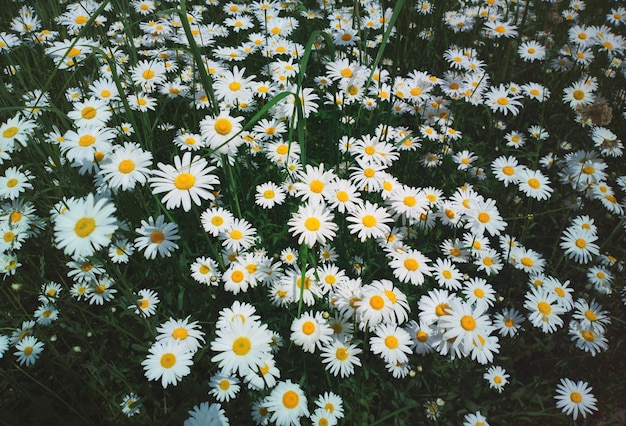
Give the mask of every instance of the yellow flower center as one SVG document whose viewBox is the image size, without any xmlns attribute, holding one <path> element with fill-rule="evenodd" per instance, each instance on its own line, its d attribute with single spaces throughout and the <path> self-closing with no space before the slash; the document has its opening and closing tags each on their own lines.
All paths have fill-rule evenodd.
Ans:
<svg viewBox="0 0 626 426">
<path fill-rule="evenodd" d="M 467 331 L 471 331 L 475 329 L 476 327 L 476 322 L 474 318 L 470 315 L 466 315 L 462 317 L 460 322 L 463 329 Z"/>
<path fill-rule="evenodd" d="M 377 222 L 376 218 L 372 215 L 365 215 L 362 219 L 362 223 L 365 227 L 369 228 L 374 227 L 377 223 Z"/>
<path fill-rule="evenodd" d="M 408 258 L 404 260 L 403 264 L 406 269 L 410 271 L 415 271 L 419 269 L 419 262 L 412 258 Z"/>
<path fill-rule="evenodd" d="M 12 127 L 6 128 L 2 134 L 3 137 L 9 139 L 9 138 L 13 138 L 17 133 L 19 130 L 19 128 L 14 126 Z"/>
<path fill-rule="evenodd" d="M 155 72 L 151 69 L 147 69 L 143 71 L 142 76 L 145 80 L 149 80 L 155 77 Z"/>
<path fill-rule="evenodd" d="M 166 353 L 161 356 L 160 363 L 162 367 L 168 369 L 173 367 L 176 363 L 176 358 L 175 354 L 171 353 Z"/>
<path fill-rule="evenodd" d="M 12 178 L 8 180 L 6 184 L 8 188 L 12 188 L 16 186 L 19 182 L 16 178 Z"/>
<path fill-rule="evenodd" d="M 579 101 L 585 98 L 585 93 L 583 90 L 577 89 L 572 93 L 573 98 Z"/>
<path fill-rule="evenodd" d="M 351 78 L 353 75 L 353 73 L 351 69 L 349 68 L 345 68 L 340 71 L 340 75 L 345 78 Z"/>
<path fill-rule="evenodd" d="M 177 189 L 182 190 L 187 190 L 193 187 L 196 181 L 196 177 L 189 173 L 180 173 L 174 180 L 174 184 Z"/>
<path fill-rule="evenodd" d="M 310 186 L 311 191 L 312 191 L 315 193 L 320 193 L 323 191 L 324 187 L 324 183 L 321 181 L 316 179 L 311 182 L 309 186 Z"/>
<path fill-rule="evenodd" d="M 501 97 L 497 99 L 497 101 L 498 105 L 505 106 L 509 104 L 509 101 L 507 97 Z"/>
<path fill-rule="evenodd" d="M 336 358 L 341 361 L 343 361 L 348 358 L 348 353 L 346 349 L 342 347 L 341 347 L 336 350 Z"/>
<path fill-rule="evenodd" d="M 424 343 L 428 340 L 428 334 L 422 330 L 419 330 L 416 334 L 416 338 L 419 342 Z"/>
<path fill-rule="evenodd" d="M 314 217 L 309 217 L 311 218 L 307 218 L 304 224 L 306 228 L 310 231 L 316 231 L 320 229 L 321 224 L 320 220 Z"/>
<path fill-rule="evenodd" d="M 184 340 L 188 337 L 188 331 L 186 328 L 182 327 L 177 327 L 179 328 L 174 329 L 172 333 L 172 337 L 175 339 Z"/>
<path fill-rule="evenodd" d="M 293 409 L 298 406 L 299 402 L 299 398 L 298 394 L 294 391 L 293 390 L 289 390 L 283 394 L 282 401 L 284 406 L 289 409 Z"/>
<path fill-rule="evenodd" d="M 235 82 L 231 82 L 228 87 L 232 91 L 237 91 L 241 89 L 241 85 L 239 82 L 233 81 Z"/>
<path fill-rule="evenodd" d="M 132 172 L 135 168 L 135 164 L 132 160 L 126 159 L 120 162 L 118 166 L 118 170 L 122 173 L 127 174 Z"/>
<path fill-rule="evenodd" d="M 551 305 L 543 301 L 542 301 L 538 303 L 537 308 L 541 314 L 542 313 L 544 315 L 549 315 L 551 312 Z"/>
<path fill-rule="evenodd" d="M 236 270 L 231 274 L 231 278 L 233 282 L 239 283 L 244 280 L 244 275 L 242 271 L 238 270 Z"/>
<path fill-rule="evenodd" d="M 514 175 L 515 171 L 513 167 L 509 166 L 506 166 L 502 168 L 502 171 L 505 175 L 510 176 Z"/>
<path fill-rule="evenodd" d="M 384 299 L 380 296 L 379 295 L 375 295 L 370 298 L 370 305 L 373 309 L 377 310 L 381 310 L 385 305 Z"/>
<path fill-rule="evenodd" d="M 78 139 L 78 144 L 83 147 L 87 147 L 93 145 L 91 144 L 95 143 L 96 139 L 94 136 L 90 135 L 83 135 Z"/>
<path fill-rule="evenodd" d="M 480 222 L 483 223 L 488 223 L 490 220 L 490 216 L 489 214 L 485 212 L 480 212 L 477 217 Z"/>
<path fill-rule="evenodd" d="M 84 238 L 91 234 L 96 228 L 96 223 L 94 219 L 89 217 L 83 217 L 76 222 L 74 229 L 75 232 L 79 237 Z"/>
<path fill-rule="evenodd" d="M 398 348 L 399 344 L 398 338 L 392 335 L 391 336 L 387 336 L 384 340 L 385 345 L 390 349 L 394 349 Z"/>
<path fill-rule="evenodd" d="M 230 133 L 232 129 L 232 124 L 230 120 L 226 118 L 218 118 L 215 123 L 214 127 L 217 133 L 221 135 L 226 135 Z"/>
<path fill-rule="evenodd" d="M 90 106 L 86 106 L 81 112 L 81 114 L 84 119 L 92 119 L 96 116 L 97 112 L 97 111 L 94 107 Z"/>
<path fill-rule="evenodd" d="M 582 396 L 579 392 L 575 391 L 573 391 L 570 396 L 571 401 L 577 404 L 581 402 L 582 400 Z"/>
<path fill-rule="evenodd" d="M 155 244 L 159 244 L 163 242 L 165 238 L 163 232 L 159 231 L 153 231 L 150 236 L 151 242 Z"/>
<path fill-rule="evenodd" d="M 539 180 L 535 178 L 530 178 L 527 183 L 528 183 L 529 186 L 534 189 L 538 189 L 541 185 Z"/>
<path fill-rule="evenodd" d="M 232 347 L 234 353 L 239 356 L 243 356 L 247 354 L 251 349 L 251 343 L 250 339 L 244 336 L 242 336 L 234 340 Z"/>
</svg>

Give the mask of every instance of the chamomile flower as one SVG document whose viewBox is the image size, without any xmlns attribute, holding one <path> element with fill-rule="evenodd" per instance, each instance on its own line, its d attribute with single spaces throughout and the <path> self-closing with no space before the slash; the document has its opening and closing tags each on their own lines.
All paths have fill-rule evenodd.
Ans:
<svg viewBox="0 0 626 426">
<path fill-rule="evenodd" d="M 523 168 L 516 173 L 518 181 L 518 186 L 520 190 L 530 197 L 540 200 L 546 200 L 550 198 L 554 189 L 549 186 L 551 181 L 538 170 L 532 170 L 527 168 Z"/>
<path fill-rule="evenodd" d="M 524 307 L 530 311 L 529 319 L 536 328 L 541 328 L 544 333 L 553 333 L 564 324 L 560 316 L 566 312 L 566 309 L 558 303 L 557 295 L 545 288 L 541 287 L 535 287 L 526 293 Z"/>
<path fill-rule="evenodd" d="M 138 299 L 134 305 L 129 306 L 129 309 L 135 309 L 134 313 L 143 317 L 147 317 L 151 316 L 155 314 L 157 306 L 160 301 L 158 297 L 158 293 L 152 290 L 148 289 L 142 289 L 137 292 Z"/>
<path fill-rule="evenodd" d="M 212 258 L 206 257 L 198 257 L 190 266 L 192 277 L 195 280 L 199 283 L 209 285 L 217 285 L 221 275 L 216 262 Z"/>
<path fill-rule="evenodd" d="M 103 100 L 95 97 L 90 97 L 88 100 L 80 102 L 75 102 L 73 105 L 73 110 L 67 114 L 70 119 L 73 120 L 75 125 L 79 128 L 87 126 L 92 126 L 95 128 L 100 128 L 104 127 L 112 116 L 112 113 L 109 107 L 108 101 Z"/>
<path fill-rule="evenodd" d="M 153 170 L 150 180 L 150 185 L 154 194 L 166 193 L 162 200 L 168 210 L 182 206 L 184 211 L 190 211 L 192 202 L 197 205 L 201 205 L 202 200 L 212 200 L 216 197 L 211 192 L 219 182 L 219 178 L 211 173 L 215 170 L 215 166 L 209 166 L 206 160 L 198 156 L 192 157 L 191 152 L 185 152 L 182 158 L 178 156 L 174 157 L 174 166 L 158 163 L 159 170 Z"/>
<path fill-rule="evenodd" d="M 135 245 L 138 250 L 144 249 L 144 256 L 147 260 L 156 258 L 157 254 L 163 257 L 169 257 L 174 250 L 178 249 L 178 245 L 174 241 L 178 240 L 181 238 L 177 233 L 177 225 L 174 223 L 165 222 L 165 216 L 159 215 L 155 221 L 151 216 L 147 221 L 141 220 L 141 227 L 134 229 L 139 235 L 135 240 Z"/>
<path fill-rule="evenodd" d="M 35 364 L 40 355 L 43 350 L 44 346 L 43 342 L 41 342 L 35 337 L 30 335 L 23 338 L 16 343 L 15 348 L 17 351 L 13 354 L 16 355 L 21 366 L 25 365 L 27 367 Z"/>
<path fill-rule="evenodd" d="M 416 250 L 411 249 L 394 255 L 390 265 L 393 269 L 394 276 L 403 282 L 409 282 L 414 285 L 422 285 L 426 277 L 432 275 L 432 270 L 429 264 L 432 261 L 420 252 Z"/>
<path fill-rule="evenodd" d="M 477 234 L 482 234 L 487 231 L 492 236 L 499 235 L 507 225 L 499 213 L 495 200 L 491 199 L 481 200 L 483 199 L 474 199 L 469 202 L 469 209 L 464 213 L 468 219 L 465 228 Z"/>
<path fill-rule="evenodd" d="M 200 216 L 200 220 L 204 230 L 214 237 L 225 231 L 234 221 L 234 215 L 229 211 L 221 207 L 213 207 L 204 211 Z"/>
<path fill-rule="evenodd" d="M 235 398 L 240 389 L 239 380 L 237 377 L 219 372 L 211 377 L 209 384 L 210 389 L 209 394 L 215 397 L 216 400 L 220 402 L 230 401 L 231 399 Z"/>
<path fill-rule="evenodd" d="M 139 400 L 141 399 L 136 393 L 132 392 L 129 394 L 125 395 L 120 405 L 123 415 L 124 413 L 127 417 L 131 417 L 139 413 L 143 405 Z"/>
<path fill-rule="evenodd" d="M 491 366 L 483 375 L 484 379 L 488 381 L 490 388 L 496 389 L 500 394 L 505 386 L 508 382 L 509 383 L 508 379 L 510 375 L 506 373 L 505 369 L 499 366 Z"/>
<path fill-rule="evenodd" d="M 218 364 L 219 368 L 226 374 L 230 374 L 237 372 L 241 375 L 245 375 L 251 370 L 255 371 L 267 355 L 271 353 L 271 349 L 270 344 L 272 337 L 266 325 L 253 321 L 244 321 L 240 318 L 237 318 L 226 326 L 216 330 L 217 338 L 211 342 L 211 350 L 218 353 L 210 359 Z"/>
<path fill-rule="evenodd" d="M 236 251 L 249 249 L 254 244 L 256 236 L 256 230 L 246 219 L 233 219 L 228 225 L 224 227 L 223 231 L 219 233 L 218 237 L 222 240 L 222 245 L 227 249 Z"/>
<path fill-rule="evenodd" d="M 347 221 L 351 222 L 348 226 L 351 234 L 357 234 L 359 239 L 363 242 L 369 238 L 378 238 L 383 237 L 389 233 L 392 229 L 386 224 L 394 221 L 386 209 L 366 200 L 365 204 L 356 206 L 354 210 L 347 216 Z"/>
<path fill-rule="evenodd" d="M 575 382 L 567 378 L 561 378 L 556 390 L 556 394 L 554 397 L 556 400 L 556 407 L 561 409 L 566 415 L 571 415 L 575 421 L 580 413 L 583 417 L 597 410 L 596 405 L 597 400 L 591 392 L 592 388 L 586 382 L 582 381 Z"/>
<path fill-rule="evenodd" d="M 307 399 L 304 393 L 298 384 L 291 382 L 291 379 L 277 384 L 266 399 L 266 406 L 271 415 L 270 421 L 274 422 L 278 426 L 288 426 L 300 424 L 300 418 L 304 416 L 309 416 L 309 411 L 307 405 Z"/>
<path fill-rule="evenodd" d="M 334 216 L 323 204 L 316 204 L 307 203 L 299 208 L 298 212 L 296 212 L 288 222 L 290 232 L 295 236 L 299 235 L 298 244 L 305 243 L 310 249 L 317 243 L 324 245 L 327 240 L 331 240 L 335 237 L 338 226 L 333 222 Z"/>
<path fill-rule="evenodd" d="M 194 353 L 199 350 L 204 342 L 204 334 L 201 330 L 201 327 L 198 323 L 198 321 L 189 322 L 189 316 L 182 320 L 178 320 L 171 318 L 156 329 L 159 334 L 157 337 L 157 341 L 164 341 L 171 340 L 179 342 L 187 351 Z"/>
<path fill-rule="evenodd" d="M 221 111 L 219 115 L 213 118 L 208 116 L 201 120 L 200 125 L 201 134 L 209 147 L 213 150 L 221 154 L 226 154 L 230 151 L 234 151 L 243 141 L 238 135 L 242 129 L 241 121 L 243 121 L 245 117 L 232 117 L 228 111 Z"/>
<path fill-rule="evenodd" d="M 123 146 L 118 145 L 99 165 L 100 168 L 99 172 L 102 176 L 105 183 L 113 190 L 121 189 L 125 191 L 134 189 L 137 184 L 142 185 L 147 182 L 153 157 L 151 151 L 144 151 L 139 144 L 131 142 L 125 142 Z"/>
<path fill-rule="evenodd" d="M 371 337 L 369 341 L 371 351 L 375 354 L 380 355 L 383 360 L 388 363 L 395 363 L 399 362 L 404 363 L 408 361 L 408 354 L 412 354 L 411 345 L 411 337 L 407 331 L 394 324 L 379 324 L 374 332 L 375 335 Z"/>
<path fill-rule="evenodd" d="M 456 266 L 453 265 L 451 259 L 443 259 L 437 258 L 433 267 L 433 276 L 440 285 L 450 290 L 457 290 L 461 288 L 461 281 L 463 276 Z"/>
<path fill-rule="evenodd" d="M 175 340 L 162 340 L 154 343 L 149 350 L 149 354 L 142 363 L 145 375 L 148 380 L 153 381 L 160 380 L 163 388 L 167 388 L 170 384 L 176 386 L 179 381 L 191 372 L 190 367 L 193 363 L 192 357 L 194 353 L 187 350 L 187 346 Z"/>
<path fill-rule="evenodd" d="M 85 257 L 90 256 L 110 243 L 112 235 L 117 229 L 117 220 L 113 215 L 117 208 L 106 198 L 96 199 L 91 192 L 87 197 L 80 199 L 68 200 L 65 211 L 61 214 L 54 214 L 54 226 L 56 248 L 63 249 L 65 254 L 75 257 Z"/>
<path fill-rule="evenodd" d="M 585 264 L 592 260 L 594 256 L 599 255 L 599 246 L 595 242 L 598 238 L 594 232 L 586 229 L 574 227 L 570 227 L 566 229 L 561 237 L 560 247 L 570 259 L 572 259 L 579 263 Z"/>
<path fill-rule="evenodd" d="M 184 421 L 183 426 L 198 426 L 211 425 L 228 426 L 230 425 L 229 420 L 226 416 L 224 410 L 219 403 L 202 402 L 201 404 L 194 406 L 192 410 L 188 411 L 189 417 Z"/>
<path fill-rule="evenodd" d="M 333 332 L 324 319 L 321 312 L 307 312 L 302 314 L 299 318 L 295 318 L 292 322 L 291 327 L 291 340 L 297 345 L 301 347 L 306 352 L 313 353 L 316 348 L 320 348 L 331 341 Z"/>
</svg>

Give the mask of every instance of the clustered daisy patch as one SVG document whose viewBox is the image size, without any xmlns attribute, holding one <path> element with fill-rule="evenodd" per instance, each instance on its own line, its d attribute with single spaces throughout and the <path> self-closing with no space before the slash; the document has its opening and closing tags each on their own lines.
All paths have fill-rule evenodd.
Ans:
<svg viewBox="0 0 626 426">
<path fill-rule="evenodd" d="M 600 362 L 610 356 L 626 297 L 623 285 L 626 173 L 622 165 L 625 99 L 616 89 L 626 78 L 624 8 L 603 6 L 601 16 L 583 2 L 458 2 L 400 1 L 387 7 L 377 1 L 194 1 L 185 2 L 136 0 L 126 3 L 84 0 L 65 4 L 60 15 L 46 23 L 39 7 L 14 5 L 15 14 L 0 33 L 0 53 L 6 97 L 0 123 L 0 270 L 19 306 L 33 306 L 32 313 L 2 317 L 9 334 L 0 334 L 0 358 L 12 357 L 26 372 L 60 351 L 58 339 L 77 357 L 93 342 L 65 343 L 66 320 L 107 318 L 101 326 L 84 333 L 108 342 L 106 326 L 133 344 L 118 362 L 144 374 L 115 385 L 116 409 L 131 418 L 160 410 L 151 398 L 183 392 L 185 424 L 333 424 L 384 421 L 361 413 L 375 399 L 353 394 L 374 377 L 387 391 L 410 383 L 426 420 L 448 417 L 469 426 L 507 420 L 493 406 L 459 405 L 458 395 L 427 383 L 454 384 L 461 368 L 479 392 L 506 405 L 514 390 L 530 385 L 520 348 L 548 346 L 561 355 Z M 541 385 L 554 395 L 554 418 L 588 416 L 604 407 L 591 391 L 601 387 L 600 376 L 564 368 L 560 361 Z M 33 87 L 23 87 L 28 66 L 14 61 L 26 49 L 36 50 L 49 67 L 49 81 Z M 414 51 L 407 38 L 431 59 L 402 58 L 401 47 Z M 520 413 L 537 403 L 522 391 Z M 58 93 L 50 88 L 57 78 L 65 81 Z"/>
</svg>

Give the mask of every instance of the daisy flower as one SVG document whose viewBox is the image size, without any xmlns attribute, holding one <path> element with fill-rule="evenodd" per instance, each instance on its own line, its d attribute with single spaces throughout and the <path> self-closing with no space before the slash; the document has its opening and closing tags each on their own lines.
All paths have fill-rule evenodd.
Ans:
<svg viewBox="0 0 626 426">
<path fill-rule="evenodd" d="M 101 128 L 105 126 L 112 115 L 112 112 L 107 101 L 94 97 L 90 97 L 88 100 L 80 102 L 75 102 L 73 105 L 73 111 L 68 112 L 68 117 L 73 120 L 75 125 L 79 128 L 87 126 L 92 126 L 95 128 Z"/>
<path fill-rule="evenodd" d="M 343 402 L 342 398 L 338 395 L 332 392 L 326 392 L 319 396 L 315 403 L 316 406 L 325 410 L 331 414 L 334 418 L 338 419 L 342 419 L 344 416 L 344 411 Z"/>
<path fill-rule="evenodd" d="M 177 225 L 174 223 L 166 223 L 164 215 L 159 215 L 155 221 L 151 216 L 147 221 L 141 220 L 141 227 L 134 229 L 136 233 L 140 234 L 134 241 L 137 249 L 144 249 L 144 256 L 147 260 L 156 258 L 157 254 L 163 257 L 169 257 L 174 250 L 178 249 L 178 245 L 174 241 L 181 238 L 177 233 Z"/>
<path fill-rule="evenodd" d="M 334 216 L 323 204 L 312 205 L 308 203 L 303 206 L 300 206 L 297 212 L 293 214 L 291 219 L 288 222 L 290 232 L 295 236 L 299 235 L 298 244 L 305 243 L 310 249 L 317 243 L 324 245 L 327 240 L 331 240 L 335 237 L 338 226 L 333 222 Z"/>
<path fill-rule="evenodd" d="M 585 229 L 579 229 L 575 227 L 571 227 L 566 229 L 561 237 L 560 247 L 570 259 L 574 260 L 578 263 L 584 264 L 590 261 L 599 254 L 599 246 L 595 242 L 598 238 L 593 231 Z"/>
<path fill-rule="evenodd" d="M 492 236 L 499 235 L 502 230 L 507 226 L 506 222 L 502 219 L 496 206 L 496 201 L 492 199 L 483 200 L 479 199 L 472 199 L 469 203 L 469 209 L 465 213 L 468 220 L 464 227 L 472 232 L 481 235 L 486 231 Z"/>
<path fill-rule="evenodd" d="M 517 27 L 509 22 L 504 22 L 496 20 L 489 20 L 484 24 L 486 32 L 488 37 L 493 38 L 502 38 L 500 37 L 509 38 L 514 37 L 518 35 Z"/>
<path fill-rule="evenodd" d="M 556 294 L 542 287 L 535 287 L 526 293 L 524 307 L 530 311 L 529 319 L 535 327 L 541 328 L 544 333 L 553 333 L 563 325 L 563 320 L 559 317 L 566 312 L 565 308 L 559 304 Z"/>
<path fill-rule="evenodd" d="M 271 415 L 270 421 L 274 422 L 278 426 L 288 426 L 300 424 L 300 418 L 304 416 L 309 417 L 309 411 L 307 405 L 307 399 L 303 392 L 298 384 L 291 382 L 291 379 L 277 384 L 266 399 L 266 406 Z"/>
<path fill-rule="evenodd" d="M 393 275 L 402 282 L 409 282 L 414 285 L 420 285 L 424 283 L 425 275 L 432 276 L 432 270 L 429 264 L 432 261 L 420 252 L 416 250 L 411 249 L 409 250 L 395 254 L 389 264 L 393 269 Z"/>
<path fill-rule="evenodd" d="M 511 94 L 502 83 L 498 87 L 494 86 L 490 88 L 488 92 L 483 97 L 483 101 L 486 106 L 490 107 L 493 112 L 501 112 L 505 115 L 511 113 L 514 117 L 518 114 L 522 104 L 520 100 L 523 96 Z"/>
<path fill-rule="evenodd" d="M 496 293 L 492 286 L 487 281 L 482 278 L 474 277 L 469 280 L 464 282 L 462 292 L 468 302 L 473 304 L 476 307 L 487 309 L 493 305 L 495 301 L 495 297 Z"/>
<path fill-rule="evenodd" d="M 10 167 L 5 170 L 4 176 L 0 176 L 0 198 L 13 200 L 19 198 L 21 193 L 22 193 L 28 189 L 33 189 L 33 185 L 29 182 L 33 177 L 27 169 L 23 172 L 19 169 L 22 167 Z"/>
<path fill-rule="evenodd" d="M 0 146 L 4 147 L 4 150 L 11 152 L 14 150 L 16 142 L 25 147 L 32 130 L 36 128 L 36 121 L 25 119 L 19 113 L 0 125 Z"/>
<path fill-rule="evenodd" d="M 310 417 L 313 426 L 333 426 L 337 425 L 338 420 L 333 414 L 326 410 L 322 408 L 316 408 Z"/>
<path fill-rule="evenodd" d="M 329 185 L 329 189 L 328 194 L 325 198 L 329 204 L 329 208 L 333 209 L 337 209 L 340 213 L 344 213 L 353 209 L 358 205 L 362 204 L 363 202 L 357 187 L 348 180 L 344 179 L 338 179 Z"/>
<path fill-rule="evenodd" d="M 154 343 L 149 350 L 149 354 L 142 363 L 146 378 L 151 381 L 161 380 L 161 386 L 166 389 L 169 384 L 176 386 L 180 380 L 191 372 L 190 367 L 193 363 L 192 357 L 193 353 L 187 350 L 186 346 L 174 340 L 162 340 Z"/>
<path fill-rule="evenodd" d="M 147 182 L 153 157 L 151 152 L 142 150 L 139 144 L 131 142 L 125 142 L 123 146 L 117 146 L 99 165 L 100 169 L 99 172 L 102 177 L 104 182 L 113 190 L 121 189 L 125 191 L 134 189 L 137 184 L 142 185 Z"/>
<path fill-rule="evenodd" d="M 556 390 L 556 394 L 554 397 L 556 400 L 556 407 L 561 409 L 566 415 L 571 415 L 575 421 L 580 413 L 583 417 L 597 410 L 596 404 L 597 400 L 591 392 L 592 388 L 586 382 L 582 381 L 575 382 L 567 378 L 561 378 Z"/>
<path fill-rule="evenodd" d="M 524 42 L 518 47 L 518 53 L 521 59 L 527 62 L 534 62 L 535 60 L 540 61 L 546 58 L 546 51 L 545 47 L 536 41 L 532 40 L 528 41 Z"/>
<path fill-rule="evenodd" d="M 209 394 L 215 397 L 216 400 L 220 402 L 229 401 L 234 398 L 235 398 L 240 389 L 239 380 L 237 377 L 230 375 L 218 373 L 213 375 L 209 381 L 209 385 L 210 389 Z"/>
<path fill-rule="evenodd" d="M 202 225 L 205 231 L 215 237 L 226 230 L 234 221 L 234 215 L 229 211 L 221 207 L 214 207 L 208 209 L 201 214 L 200 219 Z"/>
<path fill-rule="evenodd" d="M 369 341 L 371 351 L 375 354 L 380 355 L 383 360 L 388 363 L 404 363 L 408 362 L 408 354 L 412 354 L 411 345 L 411 337 L 407 331 L 393 324 L 379 324 L 374 332 L 375 336 L 372 336 Z"/>
<path fill-rule="evenodd" d="M 512 156 L 500 156 L 491 163 L 491 170 L 497 179 L 504 183 L 506 188 L 510 183 L 517 184 L 519 181 L 518 172 L 524 169 L 524 166 L 520 166 L 516 157 Z"/>
<path fill-rule="evenodd" d="M 64 140 L 61 145 L 61 150 L 69 161 L 75 161 L 79 162 L 83 160 L 94 161 L 97 152 L 109 152 L 111 149 L 111 141 L 118 136 L 113 129 L 101 126 L 86 125 L 79 127 L 76 131 L 70 130 L 64 136 Z"/>
<path fill-rule="evenodd" d="M 589 353 L 593 356 L 608 349 L 608 339 L 604 336 L 603 332 L 585 327 L 579 322 L 574 320 L 570 322 L 568 333 L 572 341 L 575 343 L 576 347 Z"/>
<path fill-rule="evenodd" d="M 295 344 L 302 347 L 305 352 L 314 353 L 316 347 L 320 348 L 331 341 L 333 332 L 324 319 L 321 312 L 305 312 L 300 317 L 293 320 L 290 328 L 292 332 L 290 338 Z"/>
<path fill-rule="evenodd" d="M 324 198 L 329 196 L 329 188 L 336 178 L 335 174 L 331 171 L 324 171 L 324 165 L 322 162 L 317 168 L 307 164 L 305 171 L 301 172 L 298 177 L 298 181 L 294 183 L 297 198 L 298 196 L 304 201 L 317 204 L 323 202 Z"/>
<path fill-rule="evenodd" d="M 218 236 L 222 241 L 222 245 L 227 249 L 236 251 L 249 249 L 255 242 L 257 231 L 246 219 L 233 219 L 223 230 Z"/>
<path fill-rule="evenodd" d="M 357 206 L 347 217 L 348 222 L 352 222 L 348 226 L 351 234 L 358 234 L 358 238 L 363 242 L 368 238 L 379 238 L 383 237 L 389 233 L 392 229 L 386 224 L 394 221 L 385 208 L 381 207 L 366 200 L 365 204 Z"/>
<path fill-rule="evenodd" d="M 476 411 L 478 412 L 467 414 L 465 415 L 463 421 L 463 426 L 489 426 L 489 423 L 487 421 L 486 417 L 479 412 L 481 411 Z"/>
<path fill-rule="evenodd" d="M 563 91 L 563 100 L 565 103 L 569 103 L 569 105 L 572 109 L 576 109 L 576 107 L 588 105 L 592 104 L 595 100 L 595 96 L 592 89 L 583 81 L 578 81 L 567 87 Z"/>
<path fill-rule="evenodd" d="M 38 341 L 38 339 L 33 336 L 27 336 L 18 341 L 15 346 L 16 352 L 13 354 L 16 355 L 21 366 L 25 365 L 27 367 L 35 364 L 40 355 L 43 350 L 44 345 L 43 342 Z"/>
<path fill-rule="evenodd" d="M 190 211 L 192 202 L 197 205 L 201 205 L 202 200 L 213 200 L 215 197 L 211 191 L 214 189 L 214 185 L 219 184 L 219 179 L 210 173 L 215 170 L 215 166 L 209 166 L 206 160 L 198 156 L 191 157 L 191 152 L 185 152 L 182 158 L 178 156 L 174 157 L 174 166 L 159 163 L 157 167 L 161 170 L 153 170 L 150 180 L 150 185 L 154 194 L 166 192 L 167 194 L 161 199 L 167 209 L 171 209 L 176 208 L 182 205 L 184 211 Z"/>
<path fill-rule="evenodd" d="M 178 320 L 171 318 L 156 329 L 159 334 L 157 337 L 157 341 L 162 341 L 173 340 L 178 342 L 188 351 L 194 353 L 202 347 L 202 343 L 204 343 L 204 334 L 201 330 L 201 328 L 197 321 L 189 322 L 189 316 L 182 320 Z"/>
<path fill-rule="evenodd" d="M 63 249 L 65 254 L 75 257 L 83 257 L 92 256 L 96 251 L 110 243 L 113 234 L 117 229 L 117 220 L 113 215 L 117 208 L 106 198 L 101 198 L 96 201 L 94 196 L 91 192 L 86 198 L 67 201 L 65 212 L 53 215 L 54 225 L 55 241 L 57 248 Z"/>
<path fill-rule="evenodd" d="M 214 425 L 229 426 L 229 420 L 226 416 L 224 411 L 219 403 L 202 402 L 201 404 L 194 406 L 192 410 L 188 411 L 189 417 L 184 421 L 183 426 L 191 426 Z"/>
<path fill-rule="evenodd" d="M 113 241 L 109 247 L 108 255 L 113 263 L 126 263 L 129 261 L 129 257 L 133 254 L 134 248 L 132 244 L 127 239 L 123 238 L 118 238 Z"/>
<path fill-rule="evenodd" d="M 509 382 L 508 379 L 510 375 L 506 373 L 505 369 L 499 366 L 491 366 L 483 375 L 484 379 L 488 381 L 490 388 L 496 389 L 500 393 L 501 393 L 505 385 Z"/>
<path fill-rule="evenodd" d="M 255 371 L 265 357 L 272 352 L 270 345 L 272 337 L 266 325 L 253 321 L 242 321 L 241 318 L 237 318 L 225 327 L 216 330 L 217 338 L 211 342 L 211 350 L 219 353 L 212 357 L 210 361 L 218 363 L 224 374 L 230 374 L 237 372 L 241 375 L 245 375 L 251 370 Z"/>
<path fill-rule="evenodd" d="M 139 403 L 140 398 L 135 392 L 125 395 L 120 405 L 123 415 L 124 413 L 127 417 L 131 417 L 139 413 L 144 404 Z"/>
<path fill-rule="evenodd" d="M 87 291 L 86 297 L 90 304 L 94 304 L 101 305 L 114 299 L 117 292 L 117 290 L 113 287 L 115 283 L 110 277 L 103 275 L 89 284 L 89 291 Z"/>
<path fill-rule="evenodd" d="M 469 354 L 472 349 L 489 335 L 494 328 L 489 317 L 486 313 L 487 305 L 475 306 L 470 303 L 458 300 L 453 300 L 450 304 L 447 314 L 439 318 L 439 327 L 445 331 L 442 336 L 442 340 L 452 341 L 452 349 L 458 349 L 465 355 Z"/>
<path fill-rule="evenodd" d="M 212 285 L 216 285 L 221 276 L 217 263 L 212 258 L 206 257 L 199 257 L 189 266 L 192 273 L 192 278 L 201 284 Z"/>
<path fill-rule="evenodd" d="M 518 186 L 520 190 L 530 197 L 540 200 L 546 200 L 550 198 L 554 189 L 549 186 L 551 181 L 538 170 L 532 170 L 527 168 L 523 168 L 516 173 L 518 181 Z"/>
<path fill-rule="evenodd" d="M 597 301 L 593 300 L 589 302 L 581 298 L 579 298 L 574 304 L 574 309 L 573 318 L 581 323 L 583 327 L 594 330 L 601 333 L 604 333 L 607 325 L 611 323 L 610 317 L 608 316 L 609 312 L 603 309 L 603 308 Z"/>
<path fill-rule="evenodd" d="M 416 354 L 423 355 L 433 352 L 434 339 L 439 335 L 435 324 L 427 324 L 423 322 L 419 322 L 412 320 L 405 326 L 405 330 L 410 334 L 412 342 L 412 349 Z"/>
<path fill-rule="evenodd" d="M 361 366 L 361 362 L 358 356 L 363 351 L 354 344 L 347 344 L 336 338 L 331 342 L 333 343 L 323 345 L 321 349 L 321 358 L 326 370 L 328 371 L 336 377 L 339 376 L 343 378 L 353 374 L 355 366 Z"/>
<path fill-rule="evenodd" d="M 220 154 L 226 154 L 230 151 L 234 151 L 243 141 L 238 135 L 242 129 L 241 121 L 243 121 L 245 117 L 232 117 L 228 111 L 221 111 L 217 117 L 213 118 L 208 116 L 200 121 L 200 129 L 202 137 L 206 142 L 210 149 L 216 151 Z"/>
<path fill-rule="evenodd" d="M 134 314 L 140 315 L 144 317 L 148 317 L 154 315 L 156 311 L 157 306 L 160 301 L 158 297 L 158 293 L 152 290 L 148 289 L 142 289 L 137 292 L 138 298 L 136 304 L 129 306 L 129 309 L 135 309 Z"/>
</svg>

